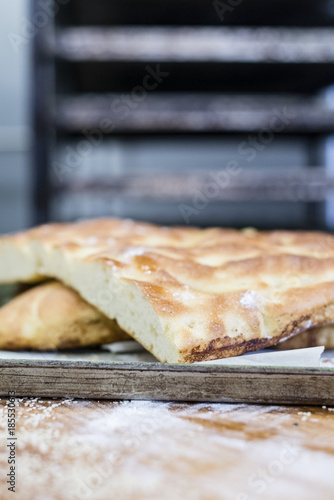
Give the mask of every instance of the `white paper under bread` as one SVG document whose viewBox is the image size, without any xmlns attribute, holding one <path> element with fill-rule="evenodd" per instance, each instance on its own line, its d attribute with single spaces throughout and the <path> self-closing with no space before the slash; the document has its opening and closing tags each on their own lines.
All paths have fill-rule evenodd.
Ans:
<svg viewBox="0 0 334 500">
<path fill-rule="evenodd" d="M 288 351 L 260 351 L 252 353 L 248 353 L 241 356 L 207 361 L 194 364 L 209 365 L 240 366 L 250 366 L 277 367 L 319 367 L 321 356 L 324 351 L 324 346 L 319 346 L 317 347 L 301 349 L 296 349 Z"/>
</svg>

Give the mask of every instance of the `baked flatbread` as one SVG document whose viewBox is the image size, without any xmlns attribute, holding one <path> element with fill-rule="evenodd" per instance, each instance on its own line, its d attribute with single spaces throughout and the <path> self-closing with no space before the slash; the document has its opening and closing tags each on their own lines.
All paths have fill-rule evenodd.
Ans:
<svg viewBox="0 0 334 500">
<path fill-rule="evenodd" d="M 60 283 L 53 282 L 39 285 L 19 295 L 0 308 L 0 349 L 13 350 L 31 349 L 36 350 L 51 350 L 73 348 L 103 343 L 109 343 L 130 338 L 118 326 L 116 322 L 107 318 L 95 308 L 82 299 L 75 291 Z"/>
<path fill-rule="evenodd" d="M 44 276 L 56 278 L 78 291 L 82 297 L 112 319 L 116 319 L 120 327 L 137 340 L 161 361 L 185 363 L 238 355 L 269 346 L 309 328 L 334 322 L 334 236 L 325 233 L 276 231 L 272 232 L 258 232 L 252 229 L 242 231 L 214 228 L 205 230 L 189 227 L 167 228 L 128 220 L 102 219 L 69 224 L 52 224 L 0 239 L 0 281 L 4 283 L 34 280 Z"/>
</svg>

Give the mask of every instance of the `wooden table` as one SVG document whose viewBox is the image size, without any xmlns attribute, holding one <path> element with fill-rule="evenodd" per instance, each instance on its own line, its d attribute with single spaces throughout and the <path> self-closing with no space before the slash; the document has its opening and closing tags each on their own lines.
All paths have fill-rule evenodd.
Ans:
<svg viewBox="0 0 334 500">
<path fill-rule="evenodd" d="M 5 477 L 8 471 L 7 456 L 7 399 L 0 400 L 0 498 L 23 500 L 145 500 L 216 500 L 290 499 L 317 500 L 334 498 L 334 407 L 277 407 L 236 404 L 184 404 L 137 401 L 110 402 L 75 400 L 49 400 L 21 398 L 16 400 L 17 438 L 17 464 L 16 493 L 8 492 Z"/>
</svg>

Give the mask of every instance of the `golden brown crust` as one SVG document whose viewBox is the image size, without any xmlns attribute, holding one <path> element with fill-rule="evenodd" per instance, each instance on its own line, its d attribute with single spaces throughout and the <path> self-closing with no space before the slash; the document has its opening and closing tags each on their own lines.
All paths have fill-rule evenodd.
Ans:
<svg viewBox="0 0 334 500">
<path fill-rule="evenodd" d="M 124 321 L 124 314 L 119 320 L 122 327 L 163 361 L 191 362 L 235 355 L 275 344 L 278 340 L 287 338 L 315 326 L 331 323 L 334 319 L 334 236 L 320 232 L 258 231 L 211 228 L 203 230 L 189 227 L 166 228 L 127 220 L 103 219 L 70 224 L 53 224 L 40 227 L 15 236 L 0 238 L 0 247 L 7 244 L 36 256 L 36 275 L 45 273 L 71 283 L 86 299 L 99 307 L 96 295 L 86 293 L 87 284 L 81 285 L 77 269 L 82 264 L 81 272 L 90 266 L 99 265 L 99 272 L 113 277 L 120 294 L 127 293 L 126 305 L 131 309 L 133 294 L 138 292 L 149 304 L 157 320 L 162 334 L 175 354 L 157 352 L 155 334 L 148 333 L 149 339 L 144 339 L 135 319 Z M 52 254 L 50 261 L 61 256 L 61 264 L 53 269 L 46 256 Z M 117 311 L 110 317 L 119 317 Z M 12 280 L 21 278 L 13 275 Z"/>
<path fill-rule="evenodd" d="M 96 309 L 85 301 L 73 290 L 60 283 L 54 282 L 37 286 L 20 294 L 0 309 L 0 349 L 9 350 L 20 350 L 24 349 L 47 350 L 65 349 L 124 340 L 129 337 L 118 326 L 116 322 L 107 318 Z"/>
</svg>

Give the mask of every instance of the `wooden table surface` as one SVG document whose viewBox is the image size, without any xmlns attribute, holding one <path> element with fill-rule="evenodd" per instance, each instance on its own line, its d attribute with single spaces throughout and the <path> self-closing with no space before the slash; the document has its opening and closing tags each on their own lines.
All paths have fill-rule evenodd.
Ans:
<svg viewBox="0 0 334 500">
<path fill-rule="evenodd" d="M 75 400 L 49 400 L 21 398 L 16 400 L 17 472 L 16 493 L 7 491 L 6 476 L 8 471 L 7 456 L 7 399 L 0 400 L 0 498 L 23 500 L 115 500 L 189 500 L 251 500 L 256 499 L 275 500 L 290 499 L 317 500 L 334 498 L 334 407 L 284 407 L 226 404 L 185 404 L 137 401 L 110 402 Z"/>
</svg>

